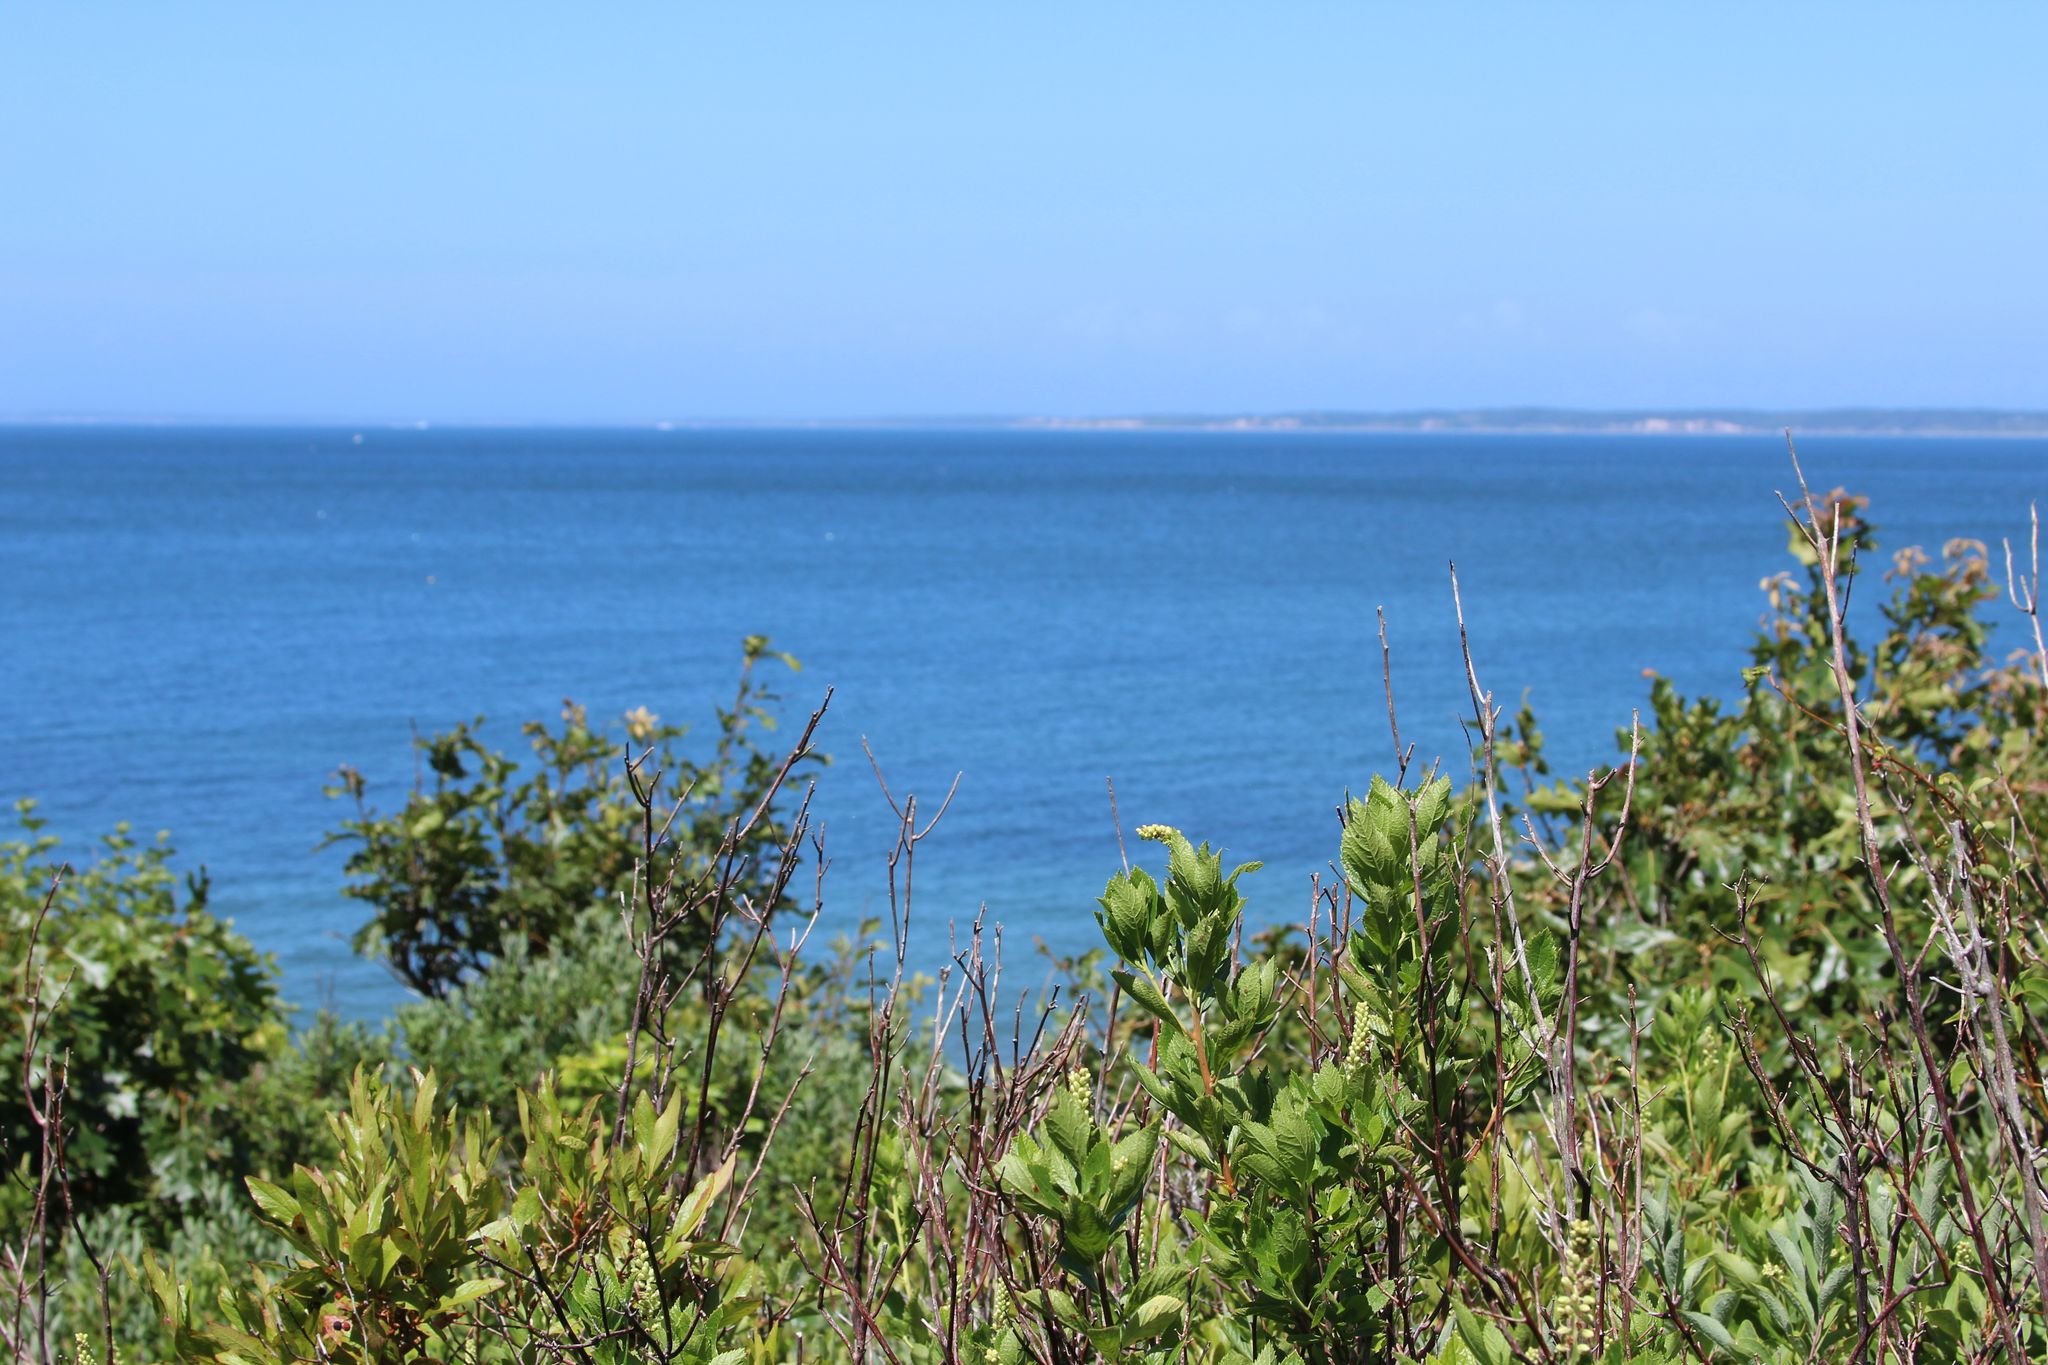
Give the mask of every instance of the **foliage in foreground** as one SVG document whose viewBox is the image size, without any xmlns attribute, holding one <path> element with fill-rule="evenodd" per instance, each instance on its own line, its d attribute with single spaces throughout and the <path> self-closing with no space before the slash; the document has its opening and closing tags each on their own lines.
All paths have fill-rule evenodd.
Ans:
<svg viewBox="0 0 2048 1365">
<path fill-rule="evenodd" d="M 1617 769 L 1555 782 L 1528 712 L 1507 722 L 1472 673 L 1474 766 L 1465 785 L 1401 762 L 1350 801 L 1308 924 L 1248 931 L 1256 872 L 1165 826 L 1136 831 L 1164 860 L 1112 876 L 1098 905 L 1105 950 L 1065 966 L 1076 1001 L 1022 1010 L 1001 977 L 998 935 L 972 924 L 937 980 L 913 978 L 903 944 L 914 863 L 938 816 L 896 795 L 890 938 L 874 953 L 809 951 L 823 883 L 797 772 L 817 721 L 779 762 L 737 739 L 694 775 L 693 793 L 740 793 L 669 821 L 679 763 L 601 739 L 579 717 L 529 785 L 462 731 L 442 783 L 390 818 L 361 813 L 353 873 L 375 916 L 365 938 L 428 996 L 382 1034 L 324 1024 L 287 1046 L 268 980 L 239 938 L 189 916 L 209 973 L 241 967 L 236 1052 L 150 1037 L 193 1067 L 178 1120 L 123 1114 L 105 1077 L 137 1043 L 76 945 L 173 922 L 160 861 L 121 854 L 43 906 L 46 847 L 15 845 L 4 890 L 28 1106 L 8 1109 L 10 1336 L 18 1355 L 219 1361 L 948 1362 L 1325 1362 L 2026 1361 L 2048 1357 L 2043 827 L 2048 650 L 1988 657 L 1993 570 L 1981 545 L 1896 556 L 1876 636 L 1852 639 L 1843 603 L 1878 548 L 1858 500 L 1805 496 L 1790 526 L 1798 574 L 1778 577 L 1738 702 L 1688 701 L 1660 680 Z M 95 1174 L 94 1152 L 125 1140 L 170 1173 L 190 1159 L 246 1177 L 247 1198 Z M 201 971 L 187 957 L 152 958 L 131 995 Z M 2038 580 L 2007 572 L 2025 614 Z"/>
</svg>

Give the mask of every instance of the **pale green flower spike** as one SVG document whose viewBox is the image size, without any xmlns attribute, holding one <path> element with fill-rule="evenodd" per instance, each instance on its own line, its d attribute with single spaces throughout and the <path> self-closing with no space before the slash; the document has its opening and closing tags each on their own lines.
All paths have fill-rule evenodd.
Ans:
<svg viewBox="0 0 2048 1365">
<path fill-rule="evenodd" d="M 1084 1067 L 1074 1067 L 1068 1075 L 1068 1087 L 1074 1097 L 1084 1108 L 1090 1105 L 1092 1098 L 1092 1085 L 1090 1075 Z"/>
<path fill-rule="evenodd" d="M 1354 1008 L 1351 1036 L 1343 1067 L 1347 1077 L 1354 1080 L 1364 1071 L 1369 1059 L 1370 1034 L 1369 1029 L 1370 1013 L 1365 1002 L 1359 1001 Z"/>
</svg>

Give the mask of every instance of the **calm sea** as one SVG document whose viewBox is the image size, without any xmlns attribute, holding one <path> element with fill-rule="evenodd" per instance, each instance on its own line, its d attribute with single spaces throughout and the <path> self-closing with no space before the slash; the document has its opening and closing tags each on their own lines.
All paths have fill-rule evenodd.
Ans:
<svg viewBox="0 0 2048 1365">
<path fill-rule="evenodd" d="M 881 912 L 890 824 L 859 745 L 867 737 L 895 788 L 937 797 L 960 772 L 959 798 L 920 862 L 920 951 L 942 951 L 944 922 L 985 904 L 1016 944 L 1088 945 L 1093 901 L 1118 854 L 1103 780 L 1114 775 L 1124 822 L 1167 821 L 1268 865 L 1247 887 L 1264 916 L 1300 914 L 1311 873 L 1335 852 L 1334 804 L 1391 762 L 1374 609 L 1387 609 L 1404 737 L 1461 769 L 1464 700 L 1446 563 L 1457 560 L 1482 679 L 1506 699 L 1529 691 L 1557 758 L 1576 767 L 1609 758 L 1654 669 L 1701 693 L 1733 689 L 1762 603 L 1758 581 L 1788 564 L 1775 490 L 1791 481 L 1781 442 L 1767 438 L 1498 437 L 947 430 L 473 431 L 0 427 L 0 796 L 37 796 L 62 835 L 83 840 L 119 821 L 172 832 L 183 862 L 211 869 L 218 907 L 280 960 L 292 998 L 370 1014 L 398 997 L 380 968 L 353 960 L 345 942 L 361 913 L 338 894 L 341 854 L 314 846 L 341 813 L 319 790 L 336 764 L 354 763 L 395 803 L 410 781 L 409 733 L 486 713 L 507 748 L 521 719 L 557 716 L 564 696 L 611 715 L 639 705 L 699 723 L 730 689 L 742 636 L 765 632 L 805 664 L 783 687 L 793 714 L 836 689 L 822 744 L 840 760 L 820 778 L 835 923 Z M 2027 500 L 2048 494 L 2048 442 L 1816 438 L 1801 445 L 1812 480 L 1870 493 L 1886 547 L 2024 534 Z"/>
</svg>

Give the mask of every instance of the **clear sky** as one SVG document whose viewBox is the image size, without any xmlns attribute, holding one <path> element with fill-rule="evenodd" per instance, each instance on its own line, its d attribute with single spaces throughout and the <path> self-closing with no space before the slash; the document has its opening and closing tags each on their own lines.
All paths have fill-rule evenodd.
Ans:
<svg viewBox="0 0 2048 1365">
<path fill-rule="evenodd" d="M 0 414 L 551 420 L 1218 411 L 1504 405 L 2048 405 L 2048 9 L 2038 5 L 1079 3 L 370 4 L 32 4 L 0 0 Z"/>
</svg>

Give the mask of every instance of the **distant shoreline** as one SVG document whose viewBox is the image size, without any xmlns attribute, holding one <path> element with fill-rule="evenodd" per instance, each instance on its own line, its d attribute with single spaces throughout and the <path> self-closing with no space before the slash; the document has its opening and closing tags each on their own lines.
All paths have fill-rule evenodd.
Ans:
<svg viewBox="0 0 2048 1365">
<path fill-rule="evenodd" d="M 1730 436 L 1778 435 L 1883 437 L 2048 438 L 2048 412 L 1988 409 L 1905 409 L 1849 408 L 1798 410 L 1735 409 L 1603 410 L 1501 408 L 1378 412 L 1317 411 L 1252 414 L 1168 414 L 1076 416 L 948 416 L 798 419 L 743 418 L 587 421 L 421 420 L 416 419 L 299 417 L 0 415 L 0 428 L 153 427 L 390 431 L 402 430 L 716 430 L 950 429 L 1023 431 L 1536 435 Z"/>
<path fill-rule="evenodd" d="M 1221 416 L 1154 416 L 1119 418 L 1032 418 L 1011 425 L 1040 429 L 1267 431 L 1490 434 L 1728 436 L 1794 434 L 1820 435 L 1990 437 L 2048 437 L 2048 413 L 1994 410 L 1938 410 L 1837 409 L 1793 411 L 1720 409 L 1612 411 L 1555 409 L 1480 409 L 1373 413 L 1320 412 Z"/>
</svg>

